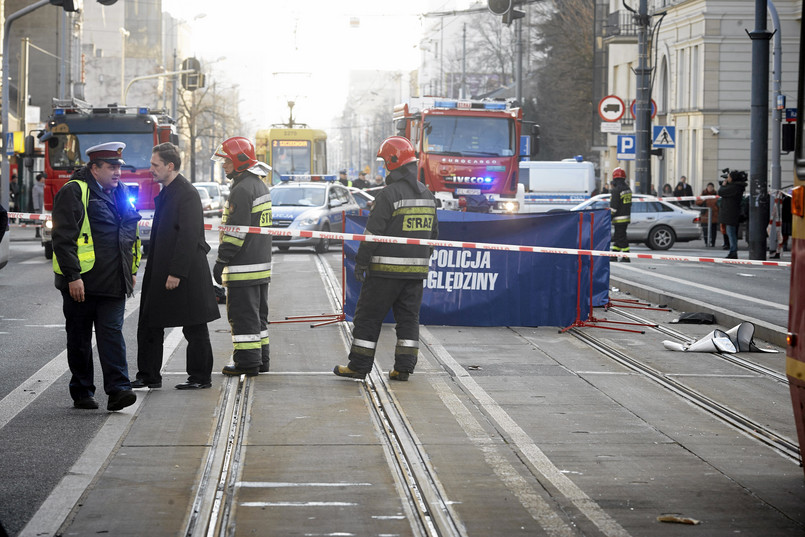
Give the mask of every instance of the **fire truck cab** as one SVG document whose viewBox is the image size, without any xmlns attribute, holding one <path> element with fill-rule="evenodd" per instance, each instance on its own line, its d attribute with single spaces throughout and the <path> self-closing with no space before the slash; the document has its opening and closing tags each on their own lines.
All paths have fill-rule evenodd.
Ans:
<svg viewBox="0 0 805 537">
<path fill-rule="evenodd" d="M 150 160 L 154 146 L 163 142 L 178 143 L 174 120 L 161 112 L 153 112 L 147 108 L 109 106 L 105 108 L 95 108 L 70 102 L 57 102 L 43 132 L 38 135 L 45 148 L 44 168 L 45 174 L 45 212 L 51 212 L 56 193 L 70 178 L 75 169 L 87 163 L 86 149 L 103 142 L 116 141 L 125 143 L 124 158 L 126 162 L 121 171 L 121 180 L 128 187 L 131 198 L 142 217 L 139 230 L 143 248 L 147 251 L 154 211 L 154 199 L 160 190 L 160 185 L 155 182 L 150 172 Z M 52 258 L 52 225 L 49 219 L 43 228 L 42 239 L 46 258 Z"/>
<path fill-rule="evenodd" d="M 521 133 L 523 120 L 523 110 L 509 101 L 493 100 L 461 100 L 431 97 L 412 99 L 395 107 L 393 117 L 396 134 L 406 137 L 412 142 L 417 152 L 419 180 L 425 184 L 441 202 L 442 208 L 452 210 L 475 210 L 481 212 L 518 212 L 520 205 L 518 198 L 518 164 L 521 157 Z M 538 127 L 534 126 L 526 144 L 528 154 L 523 156 L 530 157 L 536 153 L 536 139 Z"/>
</svg>

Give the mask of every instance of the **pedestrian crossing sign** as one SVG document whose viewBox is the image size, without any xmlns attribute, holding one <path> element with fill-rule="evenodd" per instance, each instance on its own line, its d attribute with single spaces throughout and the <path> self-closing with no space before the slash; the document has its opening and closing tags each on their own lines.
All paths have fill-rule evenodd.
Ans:
<svg viewBox="0 0 805 537">
<path fill-rule="evenodd" d="M 652 144 L 654 148 L 675 148 L 675 126 L 653 126 L 652 139 Z"/>
</svg>

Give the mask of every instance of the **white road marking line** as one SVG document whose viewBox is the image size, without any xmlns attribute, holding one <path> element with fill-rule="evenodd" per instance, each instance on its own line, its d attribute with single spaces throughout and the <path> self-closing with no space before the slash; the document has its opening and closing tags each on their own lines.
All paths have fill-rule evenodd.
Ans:
<svg viewBox="0 0 805 537">
<path fill-rule="evenodd" d="M 436 339 L 425 326 L 420 326 L 420 337 L 423 341 L 445 366 L 452 370 L 454 376 L 508 435 L 520 451 L 539 472 L 547 479 L 591 521 L 607 536 L 629 537 L 629 533 L 582 490 L 557 468 L 525 432 L 471 376 Z"/>
<path fill-rule="evenodd" d="M 356 506 L 360 504 L 351 502 L 242 502 L 237 505 L 244 507 L 339 507 Z"/>
<path fill-rule="evenodd" d="M 245 482 L 241 481 L 236 483 L 236 487 L 245 488 L 280 488 L 303 487 L 338 487 L 361 486 L 372 486 L 372 483 L 359 482 L 355 483 L 345 482 L 333 482 L 329 483 L 319 482 L 300 483 L 286 482 Z"/>
</svg>

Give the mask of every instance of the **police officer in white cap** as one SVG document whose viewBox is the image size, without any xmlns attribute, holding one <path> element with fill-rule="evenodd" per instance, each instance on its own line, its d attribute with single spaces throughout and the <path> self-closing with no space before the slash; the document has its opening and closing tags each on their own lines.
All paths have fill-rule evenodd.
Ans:
<svg viewBox="0 0 805 537">
<path fill-rule="evenodd" d="M 120 182 L 125 144 L 121 142 L 110 142 L 87 148 L 87 164 L 75 171 L 70 180 L 56 194 L 52 211 L 55 284 L 62 294 L 67 336 L 67 357 L 72 376 L 69 386 L 75 409 L 97 409 L 93 371 L 92 334 L 94 326 L 105 391 L 108 396 L 107 411 L 117 411 L 133 404 L 136 400 L 128 375 L 125 343 L 122 330 L 126 297 L 132 295 L 140 259 L 140 244 L 138 236 L 139 215 L 129 198 L 125 185 Z"/>
</svg>

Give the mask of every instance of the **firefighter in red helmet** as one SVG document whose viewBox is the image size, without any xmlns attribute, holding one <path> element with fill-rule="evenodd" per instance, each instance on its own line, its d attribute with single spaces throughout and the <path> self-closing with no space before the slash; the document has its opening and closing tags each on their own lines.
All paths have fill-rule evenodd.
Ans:
<svg viewBox="0 0 805 537">
<path fill-rule="evenodd" d="M 217 283 L 227 287 L 227 315 L 231 328 L 233 347 L 233 363 L 224 367 L 222 372 L 226 375 L 241 375 L 254 376 L 269 369 L 268 304 L 268 291 L 271 273 L 271 256 L 272 240 L 270 235 L 221 230 L 218 252 L 212 276 Z M 223 211 L 222 224 L 232 226 L 269 227 L 272 222 L 272 206 L 269 190 L 262 178 L 270 172 L 270 167 L 256 159 L 254 145 L 245 137 L 233 137 L 224 141 L 216 150 L 212 159 L 221 162 L 227 177 L 233 181 L 230 194 Z"/>
<path fill-rule="evenodd" d="M 394 312 L 397 340 L 395 348 L 394 367 L 389 375 L 391 380 L 405 381 L 414 370 L 418 357 L 419 335 L 419 314 L 423 293 L 423 281 L 428 275 L 431 247 L 424 245 L 362 242 L 356 254 L 354 276 L 362 284 L 353 321 L 353 338 L 347 366 L 336 365 L 333 371 L 338 376 L 362 379 L 371 371 L 383 320 L 390 309 Z M 423 239 L 436 239 L 438 235 L 435 197 L 417 178 L 416 154 L 410 140 L 399 136 L 387 138 L 381 145 L 377 157 L 383 160 L 389 173 L 384 188 L 377 193 L 365 229 L 366 234 Z"/>
<path fill-rule="evenodd" d="M 612 184 L 610 206 L 614 231 L 611 249 L 612 251 L 626 253 L 630 252 L 629 243 L 627 237 L 627 230 L 630 220 L 632 197 L 632 193 L 626 179 L 626 173 L 623 168 L 617 167 L 612 171 Z M 613 257 L 612 261 L 630 262 L 630 257 Z"/>
</svg>

